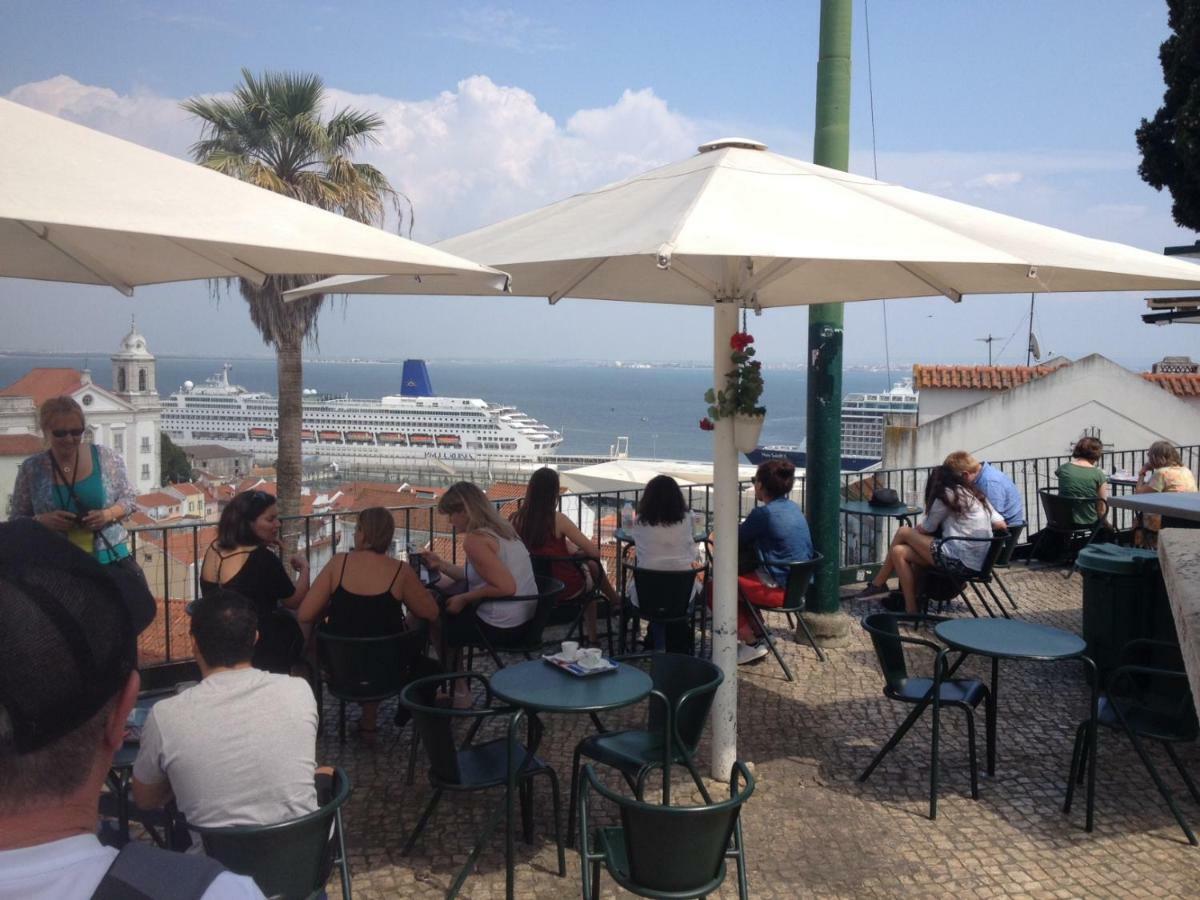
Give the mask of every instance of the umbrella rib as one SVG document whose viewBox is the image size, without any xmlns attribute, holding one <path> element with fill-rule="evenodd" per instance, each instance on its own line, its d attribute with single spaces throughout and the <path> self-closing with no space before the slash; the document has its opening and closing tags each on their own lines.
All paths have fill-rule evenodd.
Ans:
<svg viewBox="0 0 1200 900">
<path fill-rule="evenodd" d="M 223 266 L 235 275 L 253 282 L 258 286 L 263 286 L 268 275 L 232 255 L 215 252 L 206 253 L 187 243 L 168 237 L 167 241 L 180 249 L 193 254 L 215 265 Z"/>
<path fill-rule="evenodd" d="M 126 296 L 133 296 L 133 286 L 115 275 L 104 266 L 90 258 L 86 253 L 77 249 L 69 249 L 62 237 L 51 238 L 49 225 L 35 225 L 22 220 L 18 220 L 22 226 L 89 272 L 104 283 L 117 290 Z"/>
<path fill-rule="evenodd" d="M 569 282 L 563 287 L 552 292 L 548 296 L 548 300 L 551 305 L 555 304 L 565 296 L 574 290 L 581 283 L 599 269 L 607 261 L 608 257 L 602 257 L 587 265 L 583 269 L 577 277 Z"/>
<path fill-rule="evenodd" d="M 897 261 L 895 264 L 927 285 L 956 303 L 961 302 L 962 298 L 962 293 L 944 284 L 914 264 Z"/>
<path fill-rule="evenodd" d="M 743 290 L 747 300 L 751 299 L 759 289 L 763 288 L 790 273 L 796 268 L 809 262 L 810 260 L 805 259 L 780 257 L 775 259 L 760 272 L 749 280 L 744 286 Z"/>
</svg>

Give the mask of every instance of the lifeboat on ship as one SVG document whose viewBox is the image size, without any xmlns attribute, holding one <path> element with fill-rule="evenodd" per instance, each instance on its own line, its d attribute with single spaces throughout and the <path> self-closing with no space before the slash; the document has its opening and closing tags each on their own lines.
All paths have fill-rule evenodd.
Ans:
<svg viewBox="0 0 1200 900">
<path fill-rule="evenodd" d="M 409 441 L 412 446 L 433 446 L 435 442 L 432 435 L 420 433 L 414 433 L 409 436 Z"/>
<path fill-rule="evenodd" d="M 301 437 L 302 441 L 307 442 L 311 442 L 315 440 L 315 432 L 310 429 L 302 429 L 301 433 Z"/>
<path fill-rule="evenodd" d="M 441 434 L 436 437 L 436 442 L 439 447 L 461 447 L 461 438 L 456 435 Z"/>
<path fill-rule="evenodd" d="M 377 434 L 376 438 L 378 443 L 382 445 L 406 445 L 408 442 L 406 435 L 393 432 L 382 432 Z"/>
<path fill-rule="evenodd" d="M 249 430 L 249 436 L 251 440 L 274 440 L 274 435 L 272 429 L 260 427 L 251 427 Z"/>
<path fill-rule="evenodd" d="M 348 431 L 345 436 L 346 442 L 356 444 L 370 444 L 374 443 L 373 435 L 369 432 L 361 431 Z"/>
<path fill-rule="evenodd" d="M 342 439 L 342 435 L 341 432 L 332 430 L 323 430 L 318 433 L 319 442 L 328 443 L 341 443 Z"/>
</svg>

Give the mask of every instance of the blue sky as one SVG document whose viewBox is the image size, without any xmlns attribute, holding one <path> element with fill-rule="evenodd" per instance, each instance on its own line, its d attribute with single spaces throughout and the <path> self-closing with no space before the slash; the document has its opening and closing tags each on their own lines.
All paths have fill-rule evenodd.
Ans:
<svg viewBox="0 0 1200 900">
<path fill-rule="evenodd" d="M 818 2 L 488 3 L 134 2 L 44 2 L 6 5 L 0 39 L 0 95 L 184 156 L 196 129 L 178 109 L 179 99 L 232 88 L 241 67 L 313 70 L 323 76 L 338 103 L 378 110 L 390 129 L 371 157 L 416 202 L 416 239 L 432 241 L 688 155 L 700 141 L 732 133 L 753 136 L 790 155 L 810 159 L 819 9 Z M 1196 240 L 1171 222 L 1169 199 L 1139 181 L 1133 131 L 1162 99 L 1157 47 L 1166 35 L 1166 5 L 1155 2 L 872 2 L 869 8 L 879 178 L 1049 224 L 1154 250 Z M 550 310 L 542 300 L 353 298 L 331 308 L 321 321 L 321 351 L 327 355 L 463 357 L 705 358 L 711 337 L 708 311 L 567 300 Z M 0 280 L 0 349 L 95 350 L 114 346 L 133 311 L 156 351 L 178 353 L 209 347 L 214 355 L 264 352 L 236 296 L 214 306 L 203 283 L 140 289 L 132 302 L 104 289 Z M 892 301 L 887 307 L 892 362 L 976 362 L 987 357 L 977 338 L 990 333 L 1010 341 L 1000 361 L 1021 363 L 1027 298 L 981 297 L 955 306 L 944 300 Z M 1144 363 L 1168 353 L 1192 353 L 1198 331 L 1142 326 L 1139 295 L 1040 299 L 1036 324 L 1043 349 L 1075 356 L 1096 350 L 1126 363 Z M 852 170 L 873 175 L 864 3 L 855 2 Z M 753 325 L 764 361 L 802 358 L 806 312 L 773 310 Z M 847 362 L 882 361 L 885 344 L 879 303 L 847 307 Z M 51 304 L 83 327 L 67 329 L 44 312 Z"/>
</svg>

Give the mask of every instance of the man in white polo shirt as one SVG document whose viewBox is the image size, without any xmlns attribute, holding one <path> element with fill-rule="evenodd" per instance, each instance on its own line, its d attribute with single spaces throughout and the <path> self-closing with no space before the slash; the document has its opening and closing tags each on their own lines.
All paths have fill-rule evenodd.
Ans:
<svg viewBox="0 0 1200 900">
<path fill-rule="evenodd" d="M 251 668 L 257 618 L 252 602 L 234 591 L 216 591 L 196 601 L 192 607 L 191 630 L 193 650 L 203 676 L 201 683 L 155 705 L 146 720 L 133 770 L 133 799 L 143 809 L 162 807 L 171 796 L 190 825 L 210 827 L 274 824 L 298 818 L 317 809 L 315 745 L 318 716 L 313 692 L 304 680 Z"/>
<path fill-rule="evenodd" d="M 0 525 L 0 720 L 0 900 L 78 900 L 137 897 L 154 900 L 260 900 L 263 896 L 251 879 L 226 872 L 215 860 L 172 853 L 135 840 L 120 852 L 101 845 L 96 836 L 98 799 L 115 752 L 122 744 L 127 716 L 137 697 L 136 638 L 155 616 L 154 602 L 143 587 L 120 581 L 115 566 L 103 566 L 59 535 L 28 519 Z"/>
</svg>

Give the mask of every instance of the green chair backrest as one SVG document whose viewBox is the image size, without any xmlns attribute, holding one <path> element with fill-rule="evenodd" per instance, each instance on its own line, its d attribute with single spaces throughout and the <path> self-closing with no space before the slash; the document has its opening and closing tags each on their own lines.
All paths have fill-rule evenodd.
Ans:
<svg viewBox="0 0 1200 900">
<path fill-rule="evenodd" d="M 893 690 L 899 690 L 903 688 L 908 678 L 907 666 L 898 626 L 899 617 L 888 613 L 875 613 L 864 617 L 863 624 L 870 636 L 886 685 Z"/>
<path fill-rule="evenodd" d="M 397 694 L 408 678 L 414 661 L 424 651 L 427 641 L 427 634 L 419 629 L 374 637 L 346 637 L 332 633 L 324 624 L 317 627 L 318 654 L 326 673 L 326 686 L 335 697 L 346 700 L 363 701 L 382 699 Z"/>
<path fill-rule="evenodd" d="M 338 767 L 333 777 L 333 799 L 314 812 L 289 822 L 264 826 L 236 826 L 217 828 L 190 827 L 200 834 L 206 853 L 220 862 L 230 871 L 252 877 L 266 897 L 305 898 L 323 889 L 330 874 L 334 849 L 331 837 L 335 816 L 350 796 L 351 784 L 345 772 Z"/>
<path fill-rule="evenodd" d="M 723 679 L 720 669 L 710 661 L 689 655 L 673 653 L 655 653 L 650 655 L 650 673 L 654 690 L 663 694 L 669 702 L 676 715 L 676 729 L 681 741 L 690 752 L 694 752 L 702 736 L 717 689 Z M 647 730 L 658 734 L 663 730 L 666 712 L 661 701 L 651 699 L 648 706 L 647 719 Z M 680 700 L 684 694 L 693 690 L 697 691 L 680 707 Z"/>
<path fill-rule="evenodd" d="M 698 572 L 692 569 L 674 570 L 661 570 L 639 567 L 633 567 L 633 574 L 638 600 L 638 613 L 642 619 L 653 622 L 682 621 L 687 619 Z"/>
<path fill-rule="evenodd" d="M 739 760 L 734 766 L 730 800 L 704 806 L 688 807 L 651 804 L 609 791 L 594 780 L 594 770 L 589 780 L 592 788 L 619 807 L 626 845 L 630 880 L 639 887 L 653 892 L 691 896 L 710 885 L 720 875 L 742 807 L 754 791 L 754 778 Z M 738 774 L 744 781 L 741 791 L 737 790 Z"/>
<path fill-rule="evenodd" d="M 814 552 L 814 556 L 809 560 L 788 563 L 788 577 L 785 596 L 785 607 L 791 609 L 801 609 L 805 607 L 807 594 L 817 567 L 823 558 L 822 554 Z"/>
</svg>

